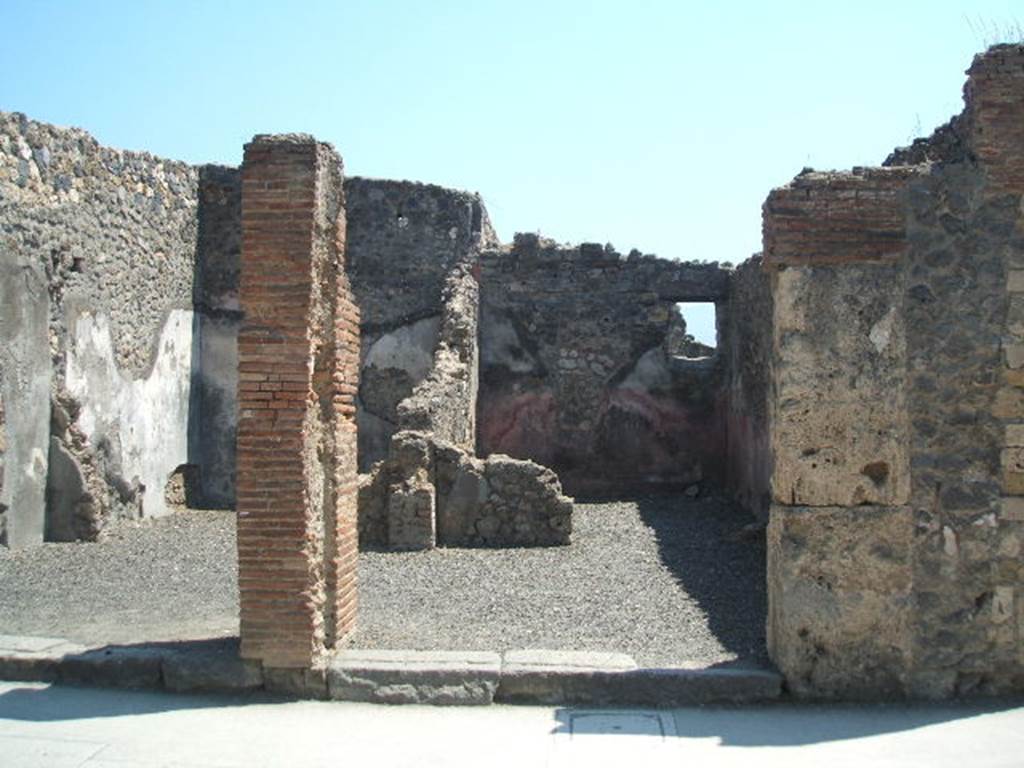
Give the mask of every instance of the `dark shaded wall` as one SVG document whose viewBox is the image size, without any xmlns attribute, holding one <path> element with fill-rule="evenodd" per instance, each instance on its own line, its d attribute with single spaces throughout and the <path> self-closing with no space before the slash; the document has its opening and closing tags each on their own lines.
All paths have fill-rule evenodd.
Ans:
<svg viewBox="0 0 1024 768">
<path fill-rule="evenodd" d="M 725 301 L 730 273 L 716 264 L 679 263 L 633 253 L 626 257 L 594 243 L 565 248 L 533 235 L 519 234 L 511 247 L 484 252 L 481 262 L 480 396 L 478 402 L 478 452 L 484 456 L 497 452 L 532 459 L 555 470 L 569 493 L 617 491 L 652 483 L 687 484 L 706 478 L 724 478 L 723 367 L 721 356 L 699 361 L 679 361 L 666 354 L 665 343 L 677 301 Z"/>
<path fill-rule="evenodd" d="M 239 169 L 212 165 L 199 168 L 198 243 L 193 295 L 196 312 L 196 367 L 193 374 L 193 418 L 190 424 L 190 463 L 200 468 L 198 503 L 210 508 L 232 508 L 235 501 L 235 495 L 238 364 L 237 339 L 242 318 L 238 297 L 241 242 L 241 175 Z"/>
<path fill-rule="evenodd" d="M 767 520 L 770 500 L 771 449 L 768 419 L 768 405 L 771 382 L 772 326 L 773 305 L 769 275 L 763 267 L 763 259 L 758 255 L 738 266 L 731 276 L 729 299 L 722 312 L 723 337 L 721 354 L 725 357 L 727 376 L 726 415 L 726 470 L 728 491 L 741 506 L 762 520 Z"/>
</svg>

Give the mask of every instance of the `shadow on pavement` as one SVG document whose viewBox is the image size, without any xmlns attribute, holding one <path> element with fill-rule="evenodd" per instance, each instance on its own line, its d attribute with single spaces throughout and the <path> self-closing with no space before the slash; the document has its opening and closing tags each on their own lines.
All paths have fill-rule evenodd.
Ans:
<svg viewBox="0 0 1024 768">
<path fill-rule="evenodd" d="M 726 500 L 713 496 L 692 500 L 680 494 L 651 494 L 637 499 L 641 520 L 654 531 L 661 560 L 683 590 L 697 601 L 707 618 L 708 626 L 721 645 L 745 661 L 760 664 L 768 664 L 765 635 L 766 609 L 766 573 L 764 536 L 757 531 L 745 532 L 744 527 L 755 520 Z"/>
<path fill-rule="evenodd" d="M 33 683 L 6 683 L 2 686 L 19 686 L 0 692 L 0 719 L 37 722 L 49 722 L 149 714 L 180 710 L 219 708 L 257 703 L 278 703 L 288 700 L 261 692 L 232 695 L 208 694 L 180 694 L 156 691 L 82 687 Z"/>
</svg>

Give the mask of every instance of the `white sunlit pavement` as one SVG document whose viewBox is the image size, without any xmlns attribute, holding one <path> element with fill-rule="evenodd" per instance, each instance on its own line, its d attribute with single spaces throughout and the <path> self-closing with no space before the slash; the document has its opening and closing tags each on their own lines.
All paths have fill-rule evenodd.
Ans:
<svg viewBox="0 0 1024 768">
<path fill-rule="evenodd" d="M 917 766 L 1024 766 L 1024 706 L 996 703 L 932 706 L 863 706 L 819 707 L 784 705 L 763 707 L 660 710 L 497 706 L 474 708 L 401 707 L 309 701 L 294 702 L 49 686 L 41 683 L 0 683 L 0 764 L 7 768 L 27 766 L 110 768 L 172 766 L 419 766 L 679 766 Z"/>
</svg>

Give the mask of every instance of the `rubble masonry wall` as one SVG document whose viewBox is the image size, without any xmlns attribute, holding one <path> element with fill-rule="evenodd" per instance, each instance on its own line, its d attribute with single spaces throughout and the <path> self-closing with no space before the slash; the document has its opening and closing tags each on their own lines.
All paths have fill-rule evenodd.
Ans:
<svg viewBox="0 0 1024 768">
<path fill-rule="evenodd" d="M 626 257 L 595 243 L 566 248 L 533 235 L 518 234 L 511 248 L 484 251 L 481 263 L 480 395 L 478 401 L 478 452 L 484 456 L 496 453 L 531 459 L 554 469 L 571 493 L 604 492 L 655 483 L 690 484 L 706 477 L 724 478 L 723 360 L 720 355 L 700 361 L 678 361 L 666 352 L 665 343 L 676 301 L 725 301 L 730 272 L 716 264 L 675 262 L 634 253 Z"/>
<path fill-rule="evenodd" d="M 108 519 L 166 513 L 165 486 L 176 468 L 189 463 L 188 442 L 193 354 L 193 276 L 196 246 L 197 172 L 194 167 L 145 154 L 104 148 L 83 130 L 56 128 L 15 113 L 0 113 L 0 265 L 4 295 L 0 307 L 0 352 L 8 441 L 0 506 L 6 509 L 6 541 L 16 547 L 53 539 L 93 538 Z"/>
</svg>

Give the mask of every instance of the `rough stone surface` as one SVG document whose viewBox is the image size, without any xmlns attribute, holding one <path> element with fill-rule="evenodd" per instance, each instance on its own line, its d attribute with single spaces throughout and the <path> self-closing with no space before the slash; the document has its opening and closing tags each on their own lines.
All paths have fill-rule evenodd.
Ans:
<svg viewBox="0 0 1024 768">
<path fill-rule="evenodd" d="M 474 269 L 478 253 L 474 248 L 453 270 L 446 281 L 442 299 L 442 310 L 437 343 L 429 373 L 397 407 L 399 425 L 402 429 L 429 432 L 438 440 L 452 443 L 466 451 L 475 450 L 478 383 L 478 323 L 479 289 Z"/>
<path fill-rule="evenodd" d="M 636 669 L 638 664 L 629 654 L 574 651 L 560 651 L 539 649 L 506 651 L 502 656 L 502 674 L 547 670 L 620 671 Z"/>
<path fill-rule="evenodd" d="M 772 484 L 774 500 L 784 504 L 815 506 L 906 503 L 910 489 L 907 418 L 905 396 L 906 352 L 902 310 L 903 290 L 898 267 L 853 264 L 839 268 L 827 266 L 789 267 L 773 275 L 774 307 L 774 389 L 772 446 L 774 457 Z"/>
<path fill-rule="evenodd" d="M 338 652 L 330 662 L 327 672 L 329 694 L 332 699 L 391 704 L 479 705 L 489 704 L 493 701 L 501 670 L 501 658 L 497 653 L 437 651 L 374 651 L 349 650 Z"/>
<path fill-rule="evenodd" d="M 864 507 L 807 507 L 773 506 L 768 530 L 769 574 L 768 646 L 774 661 L 786 675 L 788 689 L 797 695 L 844 698 L 873 698 L 902 695 L 908 679 L 911 656 L 910 630 L 914 603 L 912 592 L 912 516 L 910 508 Z"/>
<path fill-rule="evenodd" d="M 312 668 L 303 668 L 285 667 L 281 668 L 269 667 L 263 667 L 264 687 L 268 692 L 301 698 L 310 698 L 324 700 L 328 698 L 328 693 L 325 667 L 319 665 Z"/>
<path fill-rule="evenodd" d="M 736 704 L 769 701 L 779 698 L 782 690 L 782 677 L 773 670 L 753 668 L 709 668 L 705 669 L 641 669 L 629 671 L 596 670 L 587 672 L 572 670 L 561 672 L 503 672 L 495 700 L 505 703 L 531 703 L 600 706 L 645 706 L 668 707 L 700 706 L 716 704 Z"/>
<path fill-rule="evenodd" d="M 0 635 L 0 679 L 53 682 L 59 680 L 61 663 L 66 656 L 82 653 L 86 650 L 83 646 L 68 642 L 61 638 L 54 638 L 31 636 Z"/>
<path fill-rule="evenodd" d="M 508 651 L 502 654 L 501 679 L 496 699 L 505 702 L 566 703 L 580 696 L 579 691 L 586 690 L 588 684 L 599 687 L 608 675 L 637 669 L 636 661 L 626 654 L 586 652 L 537 650 L 522 651 Z"/>
<path fill-rule="evenodd" d="M 156 688 L 160 686 L 163 654 L 160 649 L 146 646 L 130 647 L 109 646 L 104 648 L 92 649 L 64 657 L 60 664 L 60 680 L 64 683 L 95 686 L 109 686 L 131 688 Z"/>
<path fill-rule="evenodd" d="M 912 693 L 931 697 L 1024 690 L 1024 636 L 1020 622 L 1024 573 L 1020 567 L 1021 522 L 1002 516 L 1004 499 L 1021 493 L 1013 426 L 1024 419 L 1020 406 L 1017 348 L 1024 335 L 1016 269 L 1024 264 L 1024 171 L 1021 164 L 1024 110 L 1024 47 L 1003 45 L 975 58 L 965 90 L 968 146 L 975 161 L 935 166 L 910 187 L 908 286 L 908 333 L 911 422 L 914 430 L 913 483 L 916 609 Z"/>
<path fill-rule="evenodd" d="M 965 90 L 966 112 L 929 140 L 890 158 L 891 163 L 921 163 L 901 168 L 902 188 L 893 187 L 899 176 L 862 170 L 844 187 L 829 186 L 838 174 L 795 183 L 766 203 L 766 244 L 785 245 L 774 264 L 788 267 L 773 277 L 776 302 L 773 439 L 777 452 L 769 546 L 769 647 L 792 692 L 809 696 L 913 696 L 933 698 L 1024 690 L 1021 543 L 1024 459 L 1022 455 L 1024 304 L 1017 270 L 1024 265 L 1024 128 L 1024 47 L 998 46 L 975 58 Z M 809 486 L 806 462 L 821 462 L 821 449 L 807 453 L 796 436 L 817 436 L 847 469 L 820 486 Z M 850 224 L 829 234 L 806 217 L 830 198 L 832 221 Z M 807 408 L 816 392 L 841 393 L 840 386 L 855 390 L 856 398 L 829 396 L 834 408 Z M 851 477 L 863 461 L 865 477 L 879 479 L 866 495 Z M 787 364 L 824 359 L 830 366 L 805 365 L 787 382 Z M 873 355 L 864 335 L 878 353 L 878 365 L 863 364 Z M 792 272 L 804 255 L 815 265 Z M 828 432 L 838 413 L 843 428 Z M 832 294 L 816 308 L 813 296 Z"/>
</svg>

